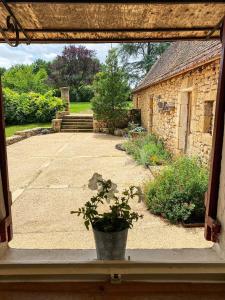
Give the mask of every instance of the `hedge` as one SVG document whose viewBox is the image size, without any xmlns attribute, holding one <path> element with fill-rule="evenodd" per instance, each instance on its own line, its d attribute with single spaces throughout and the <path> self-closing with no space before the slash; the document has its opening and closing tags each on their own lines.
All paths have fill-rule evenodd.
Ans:
<svg viewBox="0 0 225 300">
<path fill-rule="evenodd" d="M 42 95 L 42 94 L 32 92 L 28 93 L 19 93 L 12 90 L 8 88 L 3 88 L 4 101 L 5 119 L 7 125 L 12 124 L 23 124 L 39 122 L 47 122 L 51 121 L 57 111 L 63 110 L 65 105 L 62 99 L 53 96 L 53 91 L 50 91 Z"/>
</svg>

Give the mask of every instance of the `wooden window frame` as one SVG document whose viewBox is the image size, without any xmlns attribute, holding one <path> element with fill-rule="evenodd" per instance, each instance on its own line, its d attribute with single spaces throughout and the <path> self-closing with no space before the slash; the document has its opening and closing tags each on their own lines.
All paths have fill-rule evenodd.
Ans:
<svg viewBox="0 0 225 300">
<path fill-rule="evenodd" d="M 224 129 L 225 97 L 225 22 L 223 22 L 221 30 L 222 50 L 220 69 L 217 96 L 214 126 L 212 148 L 212 154 L 209 184 L 205 199 L 206 206 L 205 225 L 205 238 L 210 241 L 217 242 L 221 228 L 221 226 L 217 220 L 217 211 L 219 190 L 221 165 L 223 142 Z M 0 146 L 0 168 L 2 180 L 3 193 L 6 216 L 0 223 L 0 243 L 4 242 L 8 242 L 12 239 L 12 235 L 11 198 L 11 194 L 9 188 L 8 174 L 7 157 L 6 147 L 5 126 L 3 107 L 3 98 L 2 94 L 1 81 L 0 82 L 0 135 L 1 139 Z M 139 96 L 138 101 L 139 103 Z"/>
<path fill-rule="evenodd" d="M 210 172 L 208 188 L 205 198 L 206 209 L 205 220 L 205 239 L 209 241 L 218 242 L 221 229 L 221 225 L 217 219 L 217 214 L 219 191 L 221 166 L 223 145 L 224 129 L 225 100 L 225 20 L 222 25 L 221 32 L 222 51 L 221 56 L 217 95 L 216 101 L 215 116 L 214 123 L 212 144 L 211 157 Z"/>
<path fill-rule="evenodd" d="M 2 183 L 3 197 L 5 209 L 5 213 L 6 213 L 5 217 L 0 223 L 0 243 L 8 242 L 12 240 L 13 233 L 12 229 L 12 225 L 11 206 L 12 202 L 11 193 L 9 189 L 8 171 L 7 154 L 6 147 L 5 126 L 5 122 L 3 104 L 3 98 L 1 82 L 1 77 L 0 80 L 0 138 L 0 167 Z"/>
</svg>

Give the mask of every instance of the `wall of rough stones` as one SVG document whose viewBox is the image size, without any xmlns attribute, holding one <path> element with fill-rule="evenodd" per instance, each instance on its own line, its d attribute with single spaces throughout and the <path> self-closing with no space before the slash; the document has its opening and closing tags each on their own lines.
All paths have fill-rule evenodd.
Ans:
<svg viewBox="0 0 225 300">
<path fill-rule="evenodd" d="M 210 123 L 213 124 L 214 118 L 216 95 L 219 72 L 219 58 L 204 65 L 199 66 L 185 73 L 176 76 L 167 80 L 163 81 L 141 91 L 134 93 L 133 97 L 134 107 L 141 109 L 141 114 L 142 126 L 163 138 L 168 148 L 175 154 L 184 153 L 201 157 L 206 164 L 210 157 L 211 146 L 212 142 L 212 129 Z M 150 102 L 153 98 L 152 121 L 152 128 L 151 125 L 151 115 Z M 189 128 L 187 122 L 187 114 L 191 115 Z M 188 100 L 191 104 L 188 110 Z M 166 105 L 163 109 L 162 107 L 166 101 Z M 188 138 L 185 137 L 187 133 Z"/>
<path fill-rule="evenodd" d="M 18 142 L 24 139 L 26 139 L 32 136 L 38 135 L 41 134 L 47 134 L 52 133 L 55 131 L 51 128 L 39 127 L 38 128 L 34 128 L 20 131 L 17 131 L 13 136 L 6 138 L 6 145 L 8 146 Z"/>
</svg>

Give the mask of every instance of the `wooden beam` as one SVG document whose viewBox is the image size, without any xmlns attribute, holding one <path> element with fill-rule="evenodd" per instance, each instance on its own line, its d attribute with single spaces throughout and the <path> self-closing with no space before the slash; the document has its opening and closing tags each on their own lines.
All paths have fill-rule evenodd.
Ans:
<svg viewBox="0 0 225 300">
<path fill-rule="evenodd" d="M 119 43 L 124 42 L 122 43 L 140 42 L 144 43 L 153 42 L 169 42 L 182 40 L 183 41 L 192 41 L 194 40 L 205 41 L 205 37 L 197 37 L 190 36 L 186 37 L 174 37 L 168 38 L 170 37 L 164 38 L 121 38 L 117 37 L 113 38 L 82 38 L 60 38 L 62 39 L 56 38 L 58 39 L 50 38 L 32 38 L 31 44 L 41 44 L 68 43 Z M 20 44 L 26 44 L 27 40 L 22 38 L 21 40 L 20 38 Z M 210 40 L 218 40 L 220 36 L 216 37 L 211 37 Z M 0 38 L 0 43 L 5 43 L 5 40 L 4 40 Z M 9 39 L 9 41 L 14 41 L 13 39 Z"/>
<path fill-rule="evenodd" d="M 44 3 L 64 4 L 68 3 L 75 4 L 99 4 L 103 3 L 108 4 L 125 4 L 129 5 L 136 4 L 150 4 L 148 3 L 157 4 L 191 4 L 212 3 L 212 1 L 206 1 L 202 0 L 194 1 L 181 1 L 183 0 L 177 1 L 162 1 L 154 0 L 148 1 L 150 0 L 130 1 L 116 1 L 109 0 L 111 1 L 107 1 L 91 0 L 93 1 L 85 0 L 81 1 L 77 0 L 66 1 L 58 0 L 48 0 L 43 2 L 46 2 Z M 40 1 L 38 0 L 33 0 L 29 1 L 23 0 L 7 0 L 8 3 L 22 3 L 26 4 L 33 3 L 40 3 Z M 223 1 L 213 1 L 213 3 L 220 3 Z"/>
<path fill-rule="evenodd" d="M 46 297 L 50 293 L 54 299 L 54 295 L 61 295 L 63 300 L 63 293 L 72 295 L 72 299 L 106 299 L 121 299 L 121 298 L 126 300 L 131 299 L 141 299 L 142 296 L 146 299 L 163 299 L 168 297 L 171 299 L 189 299 L 190 295 L 194 296 L 194 299 L 223 299 L 225 291 L 225 285 L 222 283 L 200 283 L 154 282 L 124 282 L 120 284 L 111 284 L 108 282 L 59 282 L 61 281 L 53 282 L 46 282 L 47 280 L 39 283 L 35 282 L 0 282 L 0 296 L 9 294 L 3 294 L 4 291 L 10 292 L 19 298 L 20 293 L 27 295 L 28 297 L 32 296 L 37 299 L 47 293 Z M 83 295 L 89 296 L 86 298 Z M 174 298 L 176 294 L 177 298 Z M 3 296 L 2 299 L 6 299 Z"/>
<path fill-rule="evenodd" d="M 148 33 L 155 32 L 186 32 L 193 32 L 210 31 L 214 30 L 214 32 L 218 30 L 219 30 L 219 28 L 207 26 L 202 27 L 198 26 L 200 27 L 191 27 L 167 28 L 163 27 L 155 28 L 146 28 L 142 27 L 138 28 L 131 28 L 125 27 L 127 28 L 43 28 L 23 28 L 24 31 L 32 33 L 82 33 L 95 32 L 93 33 L 100 32 L 108 32 L 106 33 L 115 32 L 139 32 L 150 32 Z M 7 33 L 7 29 L 3 29 L 6 33 Z M 22 29 L 18 31 L 22 32 Z M 11 33 L 10 30 L 9 33 Z"/>
</svg>

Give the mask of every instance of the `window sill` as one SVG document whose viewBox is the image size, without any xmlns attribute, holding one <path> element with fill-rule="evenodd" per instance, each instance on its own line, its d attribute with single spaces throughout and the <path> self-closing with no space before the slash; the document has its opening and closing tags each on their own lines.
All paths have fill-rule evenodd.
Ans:
<svg viewBox="0 0 225 300">
<path fill-rule="evenodd" d="M 130 260 L 122 261 L 99 261 L 95 259 L 96 255 L 94 250 L 35 250 L 13 249 L 8 248 L 0 259 L 0 281 L 19 281 L 23 280 L 30 281 L 98 281 L 113 280 L 114 274 L 119 274 L 119 281 L 133 281 L 131 280 L 146 281 L 207 282 L 224 282 L 225 274 L 225 261 L 220 258 L 213 249 L 186 249 L 152 250 L 141 250 L 137 249 L 131 250 L 127 250 L 127 256 L 130 256 Z"/>
</svg>

